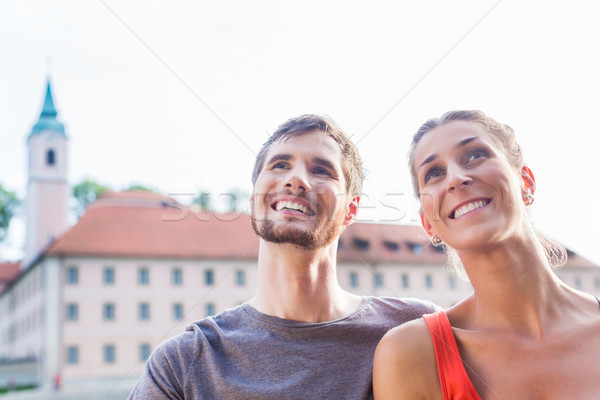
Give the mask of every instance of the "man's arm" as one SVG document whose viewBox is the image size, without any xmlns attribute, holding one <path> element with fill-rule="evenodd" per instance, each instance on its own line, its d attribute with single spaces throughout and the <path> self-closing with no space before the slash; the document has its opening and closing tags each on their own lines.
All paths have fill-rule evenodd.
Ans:
<svg viewBox="0 0 600 400">
<path fill-rule="evenodd" d="M 146 363 L 142 374 L 128 399 L 133 400 L 160 399 L 179 400 L 184 400 L 184 385 L 194 352 L 192 340 L 194 335 L 186 332 L 186 334 L 180 335 L 158 346 L 152 353 Z"/>
</svg>

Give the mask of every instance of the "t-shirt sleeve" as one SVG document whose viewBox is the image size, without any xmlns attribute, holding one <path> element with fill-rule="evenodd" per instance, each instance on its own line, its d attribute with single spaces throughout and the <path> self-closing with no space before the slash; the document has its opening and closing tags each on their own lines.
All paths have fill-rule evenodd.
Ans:
<svg viewBox="0 0 600 400">
<path fill-rule="evenodd" d="M 193 335 L 191 332 L 186 332 L 167 341 L 158 346 L 151 354 L 146 363 L 143 371 L 136 385 L 127 400 L 165 399 L 174 400 L 184 399 L 184 386 L 189 368 L 194 356 Z"/>
</svg>

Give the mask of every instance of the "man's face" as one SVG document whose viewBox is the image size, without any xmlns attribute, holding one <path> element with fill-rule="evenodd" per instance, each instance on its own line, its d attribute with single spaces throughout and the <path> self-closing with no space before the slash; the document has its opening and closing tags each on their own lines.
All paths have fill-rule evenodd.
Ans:
<svg viewBox="0 0 600 400">
<path fill-rule="evenodd" d="M 251 201 L 252 226 L 257 234 L 263 239 L 270 242 L 294 244 L 308 250 L 313 250 L 327 246 L 339 236 L 342 226 L 350 224 L 357 212 L 358 198 L 352 200 L 346 193 L 346 181 L 341 165 L 341 151 L 334 139 L 320 131 L 313 131 L 273 143 L 266 154 L 264 165 L 255 183 Z"/>
</svg>

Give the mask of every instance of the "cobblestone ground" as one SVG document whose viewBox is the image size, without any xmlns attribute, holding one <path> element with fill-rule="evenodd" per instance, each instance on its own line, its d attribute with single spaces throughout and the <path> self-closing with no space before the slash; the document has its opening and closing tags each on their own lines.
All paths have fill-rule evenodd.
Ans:
<svg viewBox="0 0 600 400">
<path fill-rule="evenodd" d="M 126 400 L 137 380 L 124 380 L 122 381 L 98 381 L 80 382 L 69 385 L 65 385 L 60 391 L 48 390 L 32 390 L 5 394 L 0 396 L 0 400 L 96 400 Z"/>
</svg>

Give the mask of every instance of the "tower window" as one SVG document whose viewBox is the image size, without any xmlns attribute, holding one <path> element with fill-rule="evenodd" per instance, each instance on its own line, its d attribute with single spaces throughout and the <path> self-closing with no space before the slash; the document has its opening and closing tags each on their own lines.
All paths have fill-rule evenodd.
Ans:
<svg viewBox="0 0 600 400">
<path fill-rule="evenodd" d="M 46 154 L 46 161 L 47 165 L 51 166 L 55 165 L 56 162 L 55 157 L 55 153 L 53 149 L 49 149 Z"/>
</svg>

